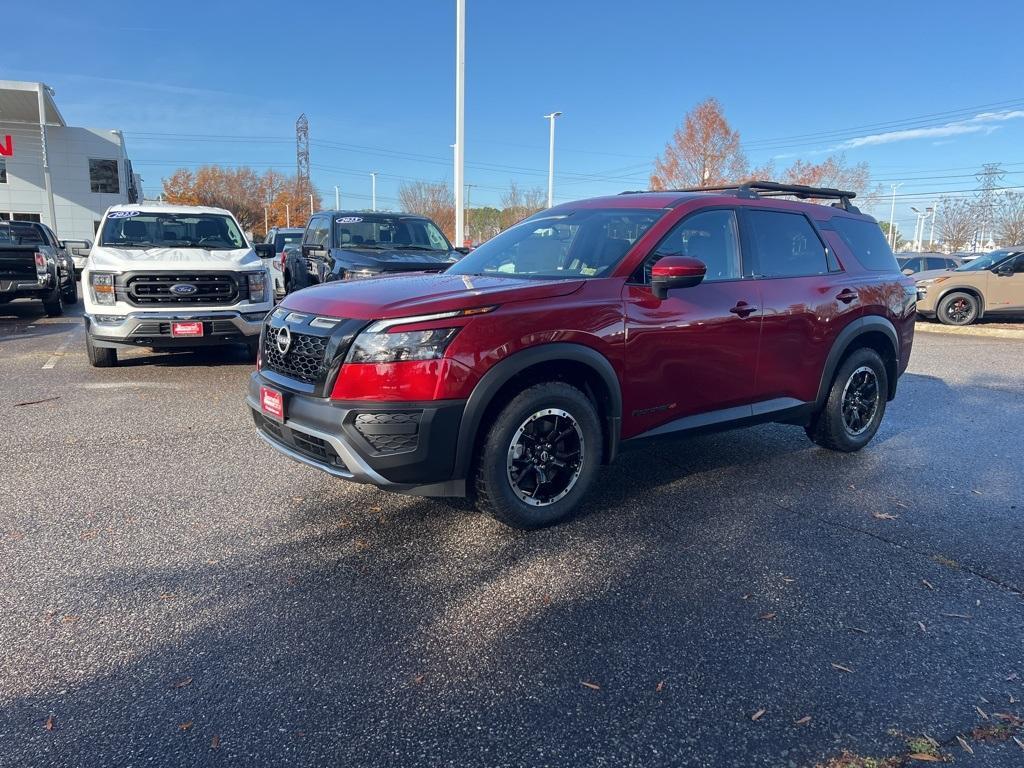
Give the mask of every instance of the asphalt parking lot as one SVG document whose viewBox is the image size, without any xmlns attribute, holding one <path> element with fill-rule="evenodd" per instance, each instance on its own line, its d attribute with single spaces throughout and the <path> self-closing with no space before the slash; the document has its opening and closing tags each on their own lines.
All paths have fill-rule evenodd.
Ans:
<svg viewBox="0 0 1024 768">
<path fill-rule="evenodd" d="M 281 458 L 256 439 L 242 401 L 250 364 L 242 351 L 165 355 L 131 354 L 114 370 L 88 367 L 80 318 L 45 319 L 33 303 L 0 306 L 0 715 L 0 766 L 246 765 L 331 766 L 814 766 L 844 754 L 895 758 L 891 765 L 918 764 L 909 754 L 934 752 L 961 765 L 1018 766 L 1024 761 L 1024 653 L 1024 341 L 919 333 L 911 366 L 873 444 L 857 455 L 838 455 L 815 448 L 798 428 L 773 425 L 635 449 L 606 470 L 582 517 L 550 530 L 520 534 L 464 509 L 342 483 Z"/>
</svg>

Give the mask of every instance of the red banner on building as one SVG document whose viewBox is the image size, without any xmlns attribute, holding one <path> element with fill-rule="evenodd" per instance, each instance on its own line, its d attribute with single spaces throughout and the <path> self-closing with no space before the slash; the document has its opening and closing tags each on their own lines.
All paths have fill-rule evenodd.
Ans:
<svg viewBox="0 0 1024 768">
<path fill-rule="evenodd" d="M 12 157 L 14 147 L 12 135 L 5 135 L 3 143 L 0 143 L 0 156 L 8 157 Z"/>
</svg>

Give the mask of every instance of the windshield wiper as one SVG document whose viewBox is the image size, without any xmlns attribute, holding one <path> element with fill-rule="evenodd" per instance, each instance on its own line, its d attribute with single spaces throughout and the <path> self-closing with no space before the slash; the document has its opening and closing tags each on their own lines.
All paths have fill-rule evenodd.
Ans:
<svg viewBox="0 0 1024 768">
<path fill-rule="evenodd" d="M 373 249 L 384 250 L 390 248 L 389 246 L 378 244 L 356 243 L 347 243 L 339 246 L 339 247 L 344 248 Z"/>
<path fill-rule="evenodd" d="M 102 246 L 109 247 L 113 247 L 117 248 L 124 247 L 130 248 L 131 247 L 137 247 L 147 249 L 156 247 L 153 243 L 145 242 L 123 241 L 117 241 L 115 242 L 104 242 Z"/>
<path fill-rule="evenodd" d="M 391 246 L 393 249 L 400 250 L 438 251 L 438 249 L 435 249 L 428 246 L 424 246 L 408 244 L 396 244 Z"/>
</svg>

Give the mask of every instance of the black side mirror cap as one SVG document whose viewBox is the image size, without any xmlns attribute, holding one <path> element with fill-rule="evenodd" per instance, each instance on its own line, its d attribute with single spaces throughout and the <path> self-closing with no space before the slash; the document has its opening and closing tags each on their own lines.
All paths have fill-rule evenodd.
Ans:
<svg viewBox="0 0 1024 768">
<path fill-rule="evenodd" d="M 275 251 L 274 244 L 270 243 L 257 243 L 253 245 L 255 253 L 261 258 L 272 258 L 276 255 Z"/>
</svg>

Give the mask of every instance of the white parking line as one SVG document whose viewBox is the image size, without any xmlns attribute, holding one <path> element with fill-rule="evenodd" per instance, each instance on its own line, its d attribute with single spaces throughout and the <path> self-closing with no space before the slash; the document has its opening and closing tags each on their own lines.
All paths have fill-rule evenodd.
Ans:
<svg viewBox="0 0 1024 768">
<path fill-rule="evenodd" d="M 60 358 L 64 356 L 68 348 L 77 335 L 74 329 L 64 341 L 42 366 L 42 370 L 46 370 L 54 368 Z"/>
</svg>

